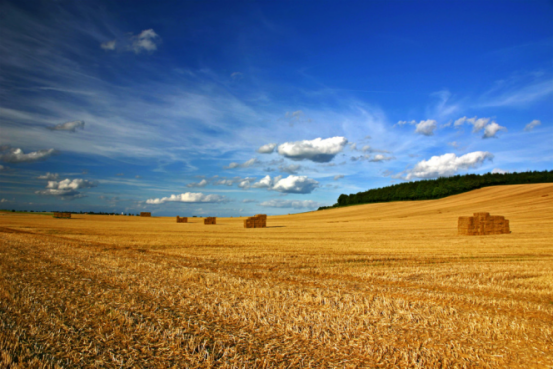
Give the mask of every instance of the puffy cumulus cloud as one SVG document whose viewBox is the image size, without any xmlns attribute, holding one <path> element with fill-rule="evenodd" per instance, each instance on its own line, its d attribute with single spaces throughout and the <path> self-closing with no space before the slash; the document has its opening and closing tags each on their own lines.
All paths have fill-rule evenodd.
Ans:
<svg viewBox="0 0 554 369">
<path fill-rule="evenodd" d="M 202 193 L 197 193 L 188 192 L 184 193 L 175 195 L 173 193 L 170 197 L 156 198 L 146 200 L 147 204 L 157 205 L 169 202 L 197 203 L 221 203 L 230 201 L 224 196 L 218 195 L 209 194 L 211 195 L 206 195 Z"/>
<path fill-rule="evenodd" d="M 474 126 L 473 127 L 472 132 L 475 133 L 481 130 L 482 129 L 490 122 L 491 118 L 479 118 L 475 117 L 471 118 L 465 116 L 455 120 L 454 125 L 456 127 L 458 127 L 466 123 Z"/>
<path fill-rule="evenodd" d="M 334 181 L 344 178 L 344 175 L 336 175 L 333 177 L 333 180 L 336 180 Z"/>
<path fill-rule="evenodd" d="M 293 193 L 304 194 L 311 193 L 314 189 L 318 187 L 319 182 L 306 176 L 297 176 L 291 175 L 286 178 L 282 178 L 278 180 L 275 180 L 272 190 L 284 193 Z"/>
<path fill-rule="evenodd" d="M 253 158 L 241 164 L 242 163 L 239 163 L 233 162 L 228 165 L 223 167 L 225 169 L 247 168 L 257 164 L 260 162 L 255 158 Z"/>
<path fill-rule="evenodd" d="M 209 182 L 205 179 L 202 179 L 202 180 L 196 183 L 190 183 L 186 185 L 186 186 L 190 188 L 195 187 L 205 187 L 208 183 Z"/>
<path fill-rule="evenodd" d="M 9 146 L 0 146 L 0 160 L 5 162 L 12 163 L 16 163 L 33 162 L 45 159 L 51 156 L 57 152 L 55 149 L 39 150 L 35 152 L 31 152 L 26 155 L 21 148 L 12 148 Z"/>
<path fill-rule="evenodd" d="M 269 154 L 274 152 L 277 145 L 276 143 L 270 143 L 260 147 L 257 151 L 259 153 L 265 154 Z"/>
<path fill-rule="evenodd" d="M 525 126 L 524 131 L 528 131 L 526 132 L 532 131 L 535 127 L 540 125 L 541 123 L 541 121 L 539 120 L 533 120 Z"/>
<path fill-rule="evenodd" d="M 124 51 L 131 51 L 137 54 L 144 52 L 151 53 L 157 50 L 158 47 L 161 42 L 160 36 L 152 29 L 143 30 L 139 35 L 130 35 L 126 38 L 110 40 L 100 44 L 101 48 L 106 51 L 113 51 L 117 50 Z"/>
<path fill-rule="evenodd" d="M 272 188 L 275 180 L 279 180 L 283 177 L 279 176 L 275 177 L 275 179 L 273 179 L 268 175 L 267 175 L 259 181 L 253 184 L 252 187 L 255 188 Z"/>
<path fill-rule="evenodd" d="M 312 140 L 306 140 L 294 142 L 288 142 L 278 146 L 278 153 L 283 156 L 292 160 L 298 161 L 303 160 L 310 160 L 314 162 L 323 163 L 329 162 L 339 153 L 343 150 L 348 141 L 345 137 L 334 137 L 326 139 L 318 138 Z"/>
<path fill-rule="evenodd" d="M 427 120 L 421 120 L 418 124 L 418 122 L 414 120 L 408 121 L 398 121 L 398 123 L 394 125 L 396 126 L 397 125 L 401 126 L 406 125 L 415 125 L 416 127 L 415 132 L 421 134 L 428 136 L 434 135 L 434 131 L 437 127 L 437 122 L 434 120 L 429 119 Z"/>
<path fill-rule="evenodd" d="M 72 121 L 64 123 L 59 124 L 52 127 L 47 127 L 48 129 L 53 130 L 62 130 L 66 131 L 75 132 L 77 128 L 79 128 L 84 129 L 85 123 L 85 122 L 81 120 L 76 120 L 78 121 Z"/>
<path fill-rule="evenodd" d="M 501 126 L 495 122 L 493 122 L 485 126 L 483 138 L 491 138 L 496 137 L 496 133 L 500 131 L 505 131 L 508 129 L 505 127 Z"/>
<path fill-rule="evenodd" d="M 52 173 L 48 172 L 44 175 L 42 175 L 36 178 L 39 179 L 53 181 L 57 181 L 59 177 L 59 174 L 55 173 Z"/>
<path fill-rule="evenodd" d="M 434 131 L 437 127 L 437 122 L 434 120 L 424 120 L 426 121 L 421 120 L 416 126 L 416 128 L 415 132 L 426 136 L 430 136 L 434 134 Z"/>
<path fill-rule="evenodd" d="M 402 177 L 407 180 L 411 180 L 417 178 L 433 178 L 451 176 L 455 174 L 460 170 L 467 170 L 471 168 L 476 168 L 482 165 L 485 160 L 492 160 L 494 156 L 490 152 L 476 151 L 459 157 L 452 153 L 448 153 L 440 156 L 434 156 L 427 160 L 423 160 L 416 164 L 413 169 L 405 171 L 405 177 L 401 174 L 396 176 L 398 178 Z"/>
<path fill-rule="evenodd" d="M 260 203 L 260 206 L 268 207 L 283 208 L 308 209 L 315 209 L 323 205 L 311 200 L 289 200 L 273 199 L 275 200 L 270 200 Z"/>
<path fill-rule="evenodd" d="M 61 181 L 48 181 L 48 183 L 45 190 L 37 191 L 34 193 L 41 195 L 54 196 L 59 197 L 63 199 L 73 199 L 82 197 L 86 196 L 76 190 L 95 187 L 97 187 L 97 182 L 81 179 L 66 179 Z"/>
</svg>

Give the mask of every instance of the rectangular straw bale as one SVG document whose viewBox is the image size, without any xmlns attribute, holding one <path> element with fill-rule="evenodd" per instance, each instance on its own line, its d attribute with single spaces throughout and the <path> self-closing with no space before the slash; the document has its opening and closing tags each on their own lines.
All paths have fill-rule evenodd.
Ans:
<svg viewBox="0 0 554 369">
<path fill-rule="evenodd" d="M 140 217 L 151 217 L 151 212 L 140 212 Z"/>
</svg>

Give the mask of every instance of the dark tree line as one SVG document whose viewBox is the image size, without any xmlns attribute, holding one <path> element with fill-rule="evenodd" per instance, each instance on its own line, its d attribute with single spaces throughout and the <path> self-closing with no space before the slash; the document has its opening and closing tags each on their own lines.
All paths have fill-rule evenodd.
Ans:
<svg viewBox="0 0 554 369">
<path fill-rule="evenodd" d="M 317 210 L 353 205 L 384 202 L 435 199 L 441 198 L 489 186 L 519 184 L 542 183 L 553 183 L 553 171 L 544 171 L 534 171 L 515 173 L 496 174 L 488 173 L 483 175 L 471 174 L 448 177 L 443 177 L 432 180 L 424 180 L 413 182 L 407 182 L 348 195 L 342 193 L 339 197 L 335 205 L 321 207 Z"/>
</svg>

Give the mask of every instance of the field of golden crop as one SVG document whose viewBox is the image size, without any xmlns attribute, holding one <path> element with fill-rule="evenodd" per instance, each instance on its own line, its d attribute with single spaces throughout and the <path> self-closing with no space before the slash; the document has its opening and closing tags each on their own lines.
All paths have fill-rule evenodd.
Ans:
<svg viewBox="0 0 554 369">
<path fill-rule="evenodd" d="M 243 229 L 242 218 L 218 218 L 217 225 L 203 225 L 202 219 L 190 218 L 191 223 L 177 223 L 174 218 L 73 215 L 73 219 L 56 219 L 43 215 L 0 213 L 0 367 L 21 368 L 63 367 L 148 368 L 166 367 L 187 368 L 365 368 L 552 368 L 553 342 L 553 184 L 537 184 L 491 187 L 439 200 L 374 204 L 285 216 L 268 216 L 268 228 Z M 484 211 L 509 218 L 512 234 L 485 236 L 457 236 L 457 217 Z"/>
</svg>

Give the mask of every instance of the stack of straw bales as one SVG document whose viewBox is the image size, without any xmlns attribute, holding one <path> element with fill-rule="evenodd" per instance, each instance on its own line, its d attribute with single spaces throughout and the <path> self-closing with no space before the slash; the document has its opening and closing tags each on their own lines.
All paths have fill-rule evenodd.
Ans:
<svg viewBox="0 0 554 369">
<path fill-rule="evenodd" d="M 249 217 L 245 220 L 244 221 L 244 228 L 264 228 L 266 227 L 267 215 L 263 214 L 258 214 L 253 217 Z"/>
<path fill-rule="evenodd" d="M 184 217 L 176 216 L 177 223 L 186 223 L 188 222 L 188 218 L 186 217 Z"/>
<path fill-rule="evenodd" d="M 54 218 L 71 218 L 71 213 L 67 212 L 54 212 L 53 215 Z"/>
<path fill-rule="evenodd" d="M 509 226 L 509 220 L 505 219 L 504 216 L 492 216 L 488 213 L 483 212 L 479 213 L 474 213 L 474 216 L 467 216 L 459 217 L 458 224 L 458 235 L 488 235 L 507 234 L 511 233 Z"/>
<path fill-rule="evenodd" d="M 140 217 L 151 217 L 151 212 L 140 212 Z"/>
<path fill-rule="evenodd" d="M 215 225 L 216 223 L 216 217 L 208 217 L 204 219 L 204 224 L 207 225 Z"/>
</svg>

